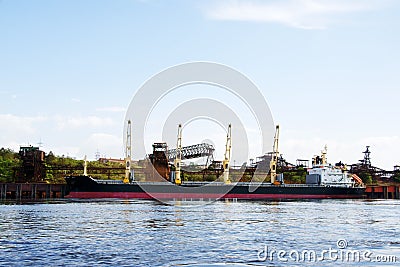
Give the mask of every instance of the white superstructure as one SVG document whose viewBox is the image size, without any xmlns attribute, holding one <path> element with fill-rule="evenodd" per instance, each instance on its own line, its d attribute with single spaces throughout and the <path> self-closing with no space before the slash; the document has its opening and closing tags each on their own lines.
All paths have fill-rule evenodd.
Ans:
<svg viewBox="0 0 400 267">
<path fill-rule="evenodd" d="M 343 187 L 355 187 L 357 183 L 358 185 L 362 185 L 361 179 L 354 175 L 350 175 L 347 170 L 346 166 L 342 167 L 333 166 L 327 163 L 327 156 L 326 158 L 327 150 L 326 146 L 322 153 L 321 157 L 318 156 L 313 158 L 313 163 L 312 168 L 307 170 L 306 183 L 309 184 L 315 184 L 328 186 Z"/>
</svg>

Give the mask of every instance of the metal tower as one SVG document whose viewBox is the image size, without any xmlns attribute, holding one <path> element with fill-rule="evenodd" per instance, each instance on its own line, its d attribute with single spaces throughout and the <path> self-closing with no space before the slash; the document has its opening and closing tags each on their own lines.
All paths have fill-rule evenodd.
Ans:
<svg viewBox="0 0 400 267">
<path fill-rule="evenodd" d="M 366 167 L 370 167 L 371 165 L 371 161 L 370 157 L 371 151 L 369 149 L 370 146 L 366 146 L 366 151 L 362 152 L 364 153 L 364 158 L 362 162 L 362 164 Z"/>
</svg>

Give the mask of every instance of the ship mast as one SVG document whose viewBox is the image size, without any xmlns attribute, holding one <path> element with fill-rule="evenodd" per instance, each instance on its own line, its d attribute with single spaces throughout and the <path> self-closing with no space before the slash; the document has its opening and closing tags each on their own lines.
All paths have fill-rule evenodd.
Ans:
<svg viewBox="0 0 400 267">
<path fill-rule="evenodd" d="M 132 121 L 128 120 L 126 136 L 125 158 L 126 167 L 125 172 L 125 176 L 123 181 L 124 183 L 128 183 L 130 182 L 131 174 L 131 160 L 132 144 L 131 129 L 132 131 L 131 122 Z"/>
<path fill-rule="evenodd" d="M 274 184 L 275 184 L 277 175 L 276 170 L 277 172 L 277 166 L 279 154 L 278 146 L 279 142 L 279 125 L 277 125 L 276 128 L 276 132 L 275 132 L 273 149 L 272 156 L 270 163 L 270 167 L 271 183 Z"/>
<path fill-rule="evenodd" d="M 327 155 L 326 157 L 327 153 L 327 145 L 325 145 L 324 150 L 321 151 L 322 160 L 322 164 L 323 166 L 327 165 Z"/>
<path fill-rule="evenodd" d="M 229 166 L 231 154 L 232 141 L 231 136 L 231 124 L 229 124 L 228 129 L 227 135 L 226 148 L 223 163 L 224 174 L 223 172 L 224 182 L 226 184 L 230 184 L 231 182 L 229 179 Z"/>
<path fill-rule="evenodd" d="M 174 161 L 175 169 L 175 184 L 181 184 L 181 163 L 182 157 L 181 159 L 182 147 L 182 126 L 180 123 L 178 126 L 177 145 L 175 163 Z"/>
</svg>

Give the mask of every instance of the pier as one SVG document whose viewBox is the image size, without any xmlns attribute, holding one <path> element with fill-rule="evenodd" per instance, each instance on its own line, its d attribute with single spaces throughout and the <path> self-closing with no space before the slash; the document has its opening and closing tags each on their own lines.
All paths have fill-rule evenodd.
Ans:
<svg viewBox="0 0 400 267">
<path fill-rule="evenodd" d="M 5 200 L 16 200 L 27 199 L 31 200 L 48 199 L 64 198 L 66 194 L 67 184 L 57 184 L 35 183 L 0 183 L 0 201 Z"/>
<path fill-rule="evenodd" d="M 380 185 L 382 186 L 367 186 L 365 193 L 366 194 L 366 198 L 371 199 L 400 199 L 399 193 L 400 189 L 400 185 L 384 185 L 386 186 Z"/>
</svg>

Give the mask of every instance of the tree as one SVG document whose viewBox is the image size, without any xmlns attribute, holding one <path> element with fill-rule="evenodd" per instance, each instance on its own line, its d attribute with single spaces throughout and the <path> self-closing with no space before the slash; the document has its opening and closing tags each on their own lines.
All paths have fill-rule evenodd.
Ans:
<svg viewBox="0 0 400 267">
<path fill-rule="evenodd" d="M 12 182 L 14 179 L 14 169 L 18 168 L 21 164 L 21 160 L 19 159 L 19 155 L 12 150 L 10 149 L 1 148 L 0 151 L 0 182 Z"/>
<path fill-rule="evenodd" d="M 372 176 L 370 173 L 366 172 L 363 172 L 359 174 L 359 177 L 362 179 L 363 183 L 367 185 L 372 184 L 373 181 Z"/>
<path fill-rule="evenodd" d="M 393 175 L 393 180 L 398 183 L 400 183 L 400 173 L 398 172 Z"/>
</svg>

